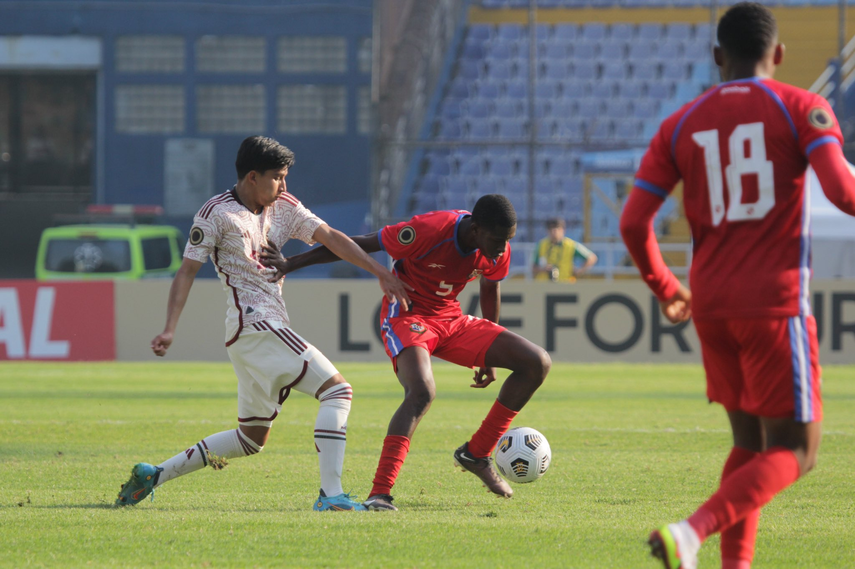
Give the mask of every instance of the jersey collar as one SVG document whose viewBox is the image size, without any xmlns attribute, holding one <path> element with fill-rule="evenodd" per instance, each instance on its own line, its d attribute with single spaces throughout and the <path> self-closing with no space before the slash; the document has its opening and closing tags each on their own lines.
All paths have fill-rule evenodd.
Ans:
<svg viewBox="0 0 855 569">
<path fill-rule="evenodd" d="M 459 225 L 463 218 L 472 214 L 466 213 L 459 214 L 454 227 L 454 242 L 456 249 L 460 256 L 465 257 L 470 255 L 476 252 L 477 248 L 467 253 L 462 248 L 459 241 L 458 237 L 458 233 Z"/>
</svg>

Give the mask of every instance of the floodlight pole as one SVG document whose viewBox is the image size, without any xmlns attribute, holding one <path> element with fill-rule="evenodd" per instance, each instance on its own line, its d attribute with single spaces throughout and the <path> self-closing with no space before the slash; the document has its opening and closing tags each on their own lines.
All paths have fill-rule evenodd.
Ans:
<svg viewBox="0 0 855 569">
<path fill-rule="evenodd" d="M 533 214 L 535 210 L 535 191 L 534 187 L 537 129 L 537 118 L 535 112 L 535 89 L 537 68 L 536 5 L 536 0 L 529 0 L 528 13 L 528 27 L 529 43 L 528 96 L 529 137 L 528 152 L 527 193 L 526 198 L 528 205 L 528 217 L 527 221 L 528 231 L 528 240 L 535 241 Z"/>
<path fill-rule="evenodd" d="M 839 0 L 838 7 L 838 77 L 836 93 L 836 104 L 835 113 L 840 121 L 845 120 L 845 98 L 843 89 L 845 56 L 843 52 L 847 43 L 846 31 L 847 5 L 847 0 Z"/>
</svg>

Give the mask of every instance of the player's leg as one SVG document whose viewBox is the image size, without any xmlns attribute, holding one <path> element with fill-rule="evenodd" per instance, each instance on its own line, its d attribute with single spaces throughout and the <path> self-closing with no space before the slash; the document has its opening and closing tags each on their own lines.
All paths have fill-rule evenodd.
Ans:
<svg viewBox="0 0 855 569">
<path fill-rule="evenodd" d="M 721 481 L 724 482 L 731 474 L 750 461 L 765 448 L 762 425 L 759 417 L 740 411 L 731 411 L 728 415 L 731 425 L 734 443 L 723 469 Z M 761 510 L 758 508 L 747 515 L 741 520 L 722 532 L 720 545 L 722 564 L 722 569 L 747 569 L 753 559 L 757 528 Z"/>
<path fill-rule="evenodd" d="M 418 424 L 427 412 L 435 396 L 435 384 L 428 350 L 421 346 L 410 346 L 399 352 L 395 360 L 398 379 L 404 389 L 404 399 L 390 421 L 369 498 L 364 503 L 370 510 L 393 510 L 391 492 L 408 452 L 411 438 Z"/>
</svg>

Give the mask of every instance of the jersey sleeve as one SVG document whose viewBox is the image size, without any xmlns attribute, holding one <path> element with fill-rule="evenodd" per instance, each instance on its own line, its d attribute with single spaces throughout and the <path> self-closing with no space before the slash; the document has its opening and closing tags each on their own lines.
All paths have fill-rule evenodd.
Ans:
<svg viewBox="0 0 855 569">
<path fill-rule="evenodd" d="M 484 272 L 482 276 L 491 281 L 500 281 L 505 279 L 509 274 L 511 255 L 511 245 L 509 242 L 507 248 L 504 254 L 500 257 L 492 268 Z"/>
<path fill-rule="evenodd" d="M 315 243 L 313 236 L 318 227 L 325 222 L 317 216 L 302 204 L 298 201 L 293 205 L 290 238 L 297 239 L 302 241 L 309 245 L 314 245 Z"/>
<path fill-rule="evenodd" d="M 636 187 L 651 193 L 665 200 L 682 177 L 676 165 L 674 154 L 675 150 L 673 141 L 678 115 L 673 115 L 664 121 L 651 141 L 647 151 L 643 157 L 634 183 Z"/>
<path fill-rule="evenodd" d="M 843 140 L 841 129 L 836 117 L 827 100 L 820 96 L 812 93 L 804 92 L 797 98 L 793 119 L 797 130 L 800 149 L 805 157 L 809 157 L 812 151 L 822 145 L 831 143 L 842 144 Z"/>
<path fill-rule="evenodd" d="M 585 246 L 579 242 L 575 242 L 574 257 L 583 261 L 587 261 L 593 254 L 593 252 Z"/>
<path fill-rule="evenodd" d="M 429 214 L 415 216 L 409 220 L 385 227 L 379 232 L 380 247 L 395 259 L 415 258 L 426 253 L 438 243 L 435 237 L 440 228 L 437 223 L 436 215 Z"/>
<path fill-rule="evenodd" d="M 216 208 L 205 217 L 201 215 L 201 210 L 194 218 L 193 224 L 190 230 L 184 253 L 185 258 L 203 263 L 206 262 L 207 258 L 213 253 L 214 249 L 219 243 L 222 237 L 222 227 L 223 221 Z"/>
</svg>

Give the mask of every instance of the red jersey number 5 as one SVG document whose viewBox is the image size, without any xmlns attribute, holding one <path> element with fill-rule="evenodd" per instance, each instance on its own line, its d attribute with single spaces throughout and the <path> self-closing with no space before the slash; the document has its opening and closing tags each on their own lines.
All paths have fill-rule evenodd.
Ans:
<svg viewBox="0 0 855 569">
<path fill-rule="evenodd" d="M 441 296 L 446 296 L 452 293 L 453 289 L 453 284 L 446 284 L 444 280 L 440 282 L 439 287 L 445 290 L 439 290 L 435 292 L 436 295 Z"/>
<path fill-rule="evenodd" d="M 729 139 L 730 164 L 724 169 L 728 187 L 729 205 L 725 214 L 722 167 L 719 146 L 719 133 L 717 129 L 693 133 L 692 138 L 703 150 L 706 166 L 707 178 L 713 226 L 718 226 L 724 217 L 729 221 L 761 220 L 775 205 L 775 193 L 772 161 L 766 159 L 766 152 L 763 122 L 737 125 Z M 743 190 L 742 175 L 756 174 L 758 185 L 758 200 L 752 203 L 742 203 Z"/>
</svg>

